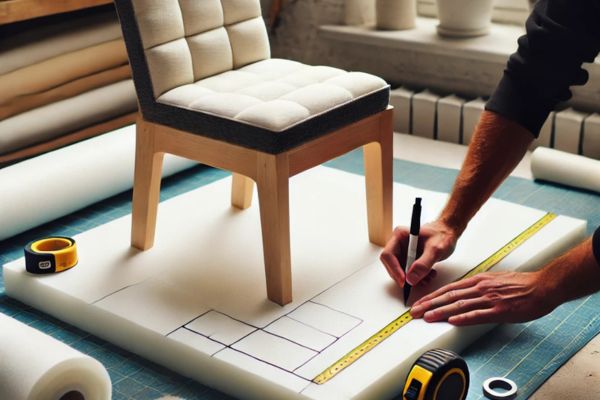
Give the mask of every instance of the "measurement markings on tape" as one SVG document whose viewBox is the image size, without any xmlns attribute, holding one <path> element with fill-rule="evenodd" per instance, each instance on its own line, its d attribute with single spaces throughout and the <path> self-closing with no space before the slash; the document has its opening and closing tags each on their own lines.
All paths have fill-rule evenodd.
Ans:
<svg viewBox="0 0 600 400">
<path fill-rule="evenodd" d="M 412 320 L 409 309 L 383 328 L 341 358 L 314 378 L 312 381 L 317 384 L 324 384 L 353 363 Z M 457 280 L 469 278 L 480 273 L 488 271 L 513 251 L 558 216 L 553 213 L 547 213 L 541 218 L 493 254 Z"/>
</svg>

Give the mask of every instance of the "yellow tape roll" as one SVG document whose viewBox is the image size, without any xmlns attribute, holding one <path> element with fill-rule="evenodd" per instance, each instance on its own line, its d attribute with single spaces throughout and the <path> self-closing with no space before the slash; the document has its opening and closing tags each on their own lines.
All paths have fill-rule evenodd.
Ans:
<svg viewBox="0 0 600 400">
<path fill-rule="evenodd" d="M 73 267 L 77 264 L 78 260 L 76 243 L 74 239 L 68 237 L 56 236 L 44 238 L 30 242 L 24 249 L 25 257 L 26 270 L 31 273 L 36 274 L 46 274 L 64 271 Z"/>
</svg>

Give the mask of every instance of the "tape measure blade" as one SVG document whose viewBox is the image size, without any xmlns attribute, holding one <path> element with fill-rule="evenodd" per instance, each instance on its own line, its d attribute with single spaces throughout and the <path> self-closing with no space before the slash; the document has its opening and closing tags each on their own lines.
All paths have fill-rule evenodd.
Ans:
<svg viewBox="0 0 600 400">
<path fill-rule="evenodd" d="M 546 214 L 511 240 L 505 245 L 457 280 L 457 281 L 471 277 L 483 272 L 487 272 L 490 270 L 517 248 L 557 217 L 557 215 L 553 213 L 546 213 Z"/>
<path fill-rule="evenodd" d="M 313 383 L 321 384 L 325 383 L 343 370 L 351 365 L 379 344 L 405 325 L 412 320 L 412 316 L 410 314 L 410 310 L 408 310 L 383 328 L 378 331 L 366 340 L 357 346 L 313 379 Z"/>
</svg>

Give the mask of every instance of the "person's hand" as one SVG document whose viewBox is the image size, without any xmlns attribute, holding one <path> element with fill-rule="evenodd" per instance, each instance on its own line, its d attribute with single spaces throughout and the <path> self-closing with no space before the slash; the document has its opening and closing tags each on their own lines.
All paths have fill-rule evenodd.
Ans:
<svg viewBox="0 0 600 400">
<path fill-rule="evenodd" d="M 436 221 L 422 226 L 420 230 L 417 252 L 419 256 L 411 266 L 407 266 L 407 274 L 406 279 L 409 284 L 413 286 L 426 282 L 432 271 L 431 269 L 435 263 L 445 259 L 451 255 L 454 250 L 458 237 L 455 232 L 442 222 Z M 410 233 L 408 227 L 396 227 L 393 232 L 391 239 L 389 240 L 380 256 L 380 259 L 386 268 L 389 274 L 400 287 L 404 287 L 405 275 L 402 264 L 406 262 L 408 244 Z"/>
<path fill-rule="evenodd" d="M 424 318 L 426 322 L 447 321 L 456 326 L 489 323 L 512 323 L 529 321 L 550 313 L 560 302 L 555 301 L 556 296 L 552 296 L 538 273 L 498 272 L 500 273 L 482 273 L 470 278 L 449 284 L 439 289 L 415 302 L 411 310 L 411 315 L 416 318 Z"/>
</svg>

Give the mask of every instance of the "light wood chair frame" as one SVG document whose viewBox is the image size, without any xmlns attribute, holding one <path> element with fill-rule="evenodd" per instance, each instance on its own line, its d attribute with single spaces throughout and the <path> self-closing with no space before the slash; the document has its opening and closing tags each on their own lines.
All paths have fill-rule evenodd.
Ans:
<svg viewBox="0 0 600 400">
<path fill-rule="evenodd" d="M 267 292 L 267 297 L 274 302 L 284 306 L 292 301 L 292 283 L 289 214 L 289 178 L 297 174 L 362 146 L 364 154 L 369 241 L 383 247 L 392 233 L 392 194 L 393 110 L 391 106 L 385 110 L 284 152 L 277 154 L 271 154 L 175 129 L 170 127 L 147 121 L 140 114 L 137 121 L 135 169 L 132 208 L 131 245 L 143 251 L 153 247 L 159 199 L 163 158 L 165 153 L 178 155 L 214 167 L 233 172 L 231 202 L 234 207 L 245 209 L 251 205 L 254 181 L 258 191 Z"/>
</svg>

